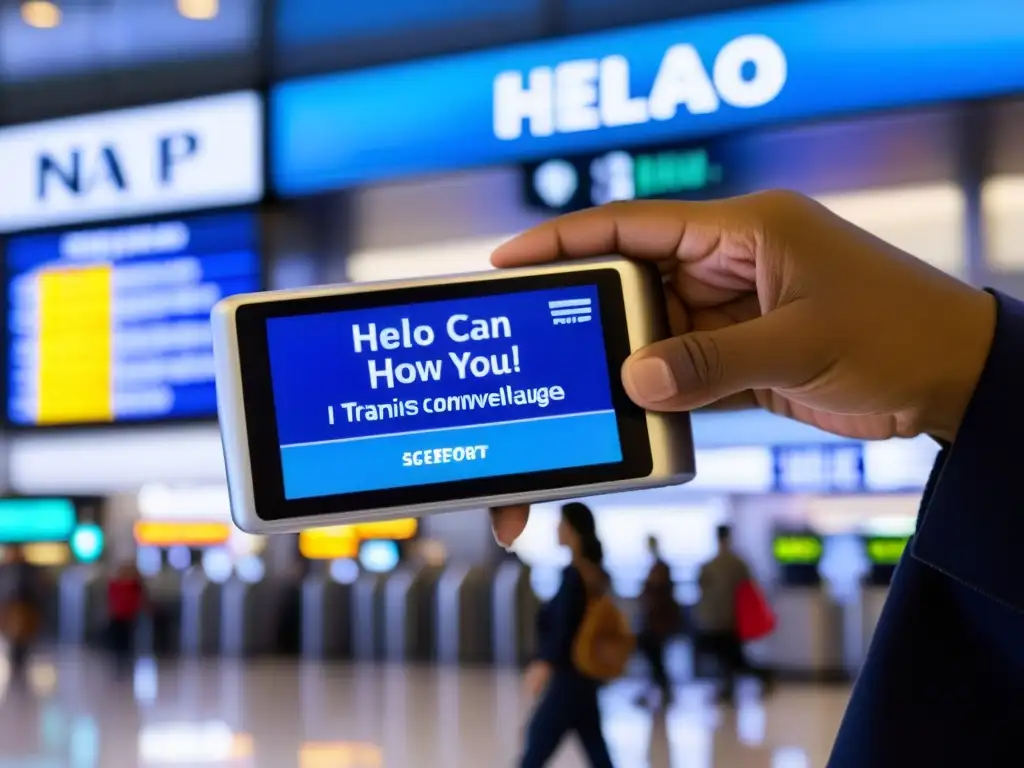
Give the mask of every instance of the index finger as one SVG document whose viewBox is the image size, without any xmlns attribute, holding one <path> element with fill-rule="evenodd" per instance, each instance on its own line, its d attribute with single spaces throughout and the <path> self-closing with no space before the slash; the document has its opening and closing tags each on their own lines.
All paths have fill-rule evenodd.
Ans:
<svg viewBox="0 0 1024 768">
<path fill-rule="evenodd" d="M 561 216 L 527 231 L 503 244 L 493 252 L 491 260 L 494 267 L 504 268 L 542 264 L 560 259 L 583 258 L 614 254 L 640 260 L 658 260 L 676 257 L 685 258 L 707 255 L 716 248 L 726 223 L 729 206 L 727 201 L 706 202 L 640 201 L 614 203 Z"/>
</svg>

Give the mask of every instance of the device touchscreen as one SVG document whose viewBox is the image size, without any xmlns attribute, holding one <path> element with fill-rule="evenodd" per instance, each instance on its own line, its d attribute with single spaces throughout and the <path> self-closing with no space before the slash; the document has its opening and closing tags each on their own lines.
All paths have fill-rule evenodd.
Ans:
<svg viewBox="0 0 1024 768">
<path fill-rule="evenodd" d="M 624 457 L 615 406 L 609 362 L 597 284 L 579 284 L 566 287 L 266 318 L 266 343 L 285 501 L 621 463 Z"/>
</svg>

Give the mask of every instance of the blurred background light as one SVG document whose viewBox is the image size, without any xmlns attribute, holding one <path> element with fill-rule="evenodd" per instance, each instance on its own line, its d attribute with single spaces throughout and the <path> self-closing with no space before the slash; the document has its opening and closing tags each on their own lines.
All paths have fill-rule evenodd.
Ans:
<svg viewBox="0 0 1024 768">
<path fill-rule="evenodd" d="M 26 24 L 37 29 L 48 29 L 56 27 L 62 22 L 62 12 L 58 4 L 49 0 L 21 0 L 21 17 Z"/>
<path fill-rule="evenodd" d="M 210 20 L 216 17 L 219 11 L 219 0 L 177 0 L 177 7 L 179 12 L 183 17 L 194 20 Z"/>
</svg>

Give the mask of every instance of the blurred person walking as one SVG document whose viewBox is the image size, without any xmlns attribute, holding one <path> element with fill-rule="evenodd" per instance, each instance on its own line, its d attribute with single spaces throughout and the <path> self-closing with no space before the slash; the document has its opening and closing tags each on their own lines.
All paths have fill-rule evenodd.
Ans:
<svg viewBox="0 0 1024 768">
<path fill-rule="evenodd" d="M 673 699 L 671 683 L 665 667 L 665 649 L 668 642 L 673 636 L 682 631 L 682 610 L 674 595 L 674 587 L 670 568 L 661 555 L 657 537 L 649 536 L 647 543 L 653 562 L 644 583 L 639 599 L 641 614 L 641 626 L 638 638 L 638 646 L 648 663 L 653 687 L 660 695 L 661 707 L 668 707 Z M 647 690 L 639 697 L 638 702 L 642 707 L 653 705 L 652 690 Z"/>
<path fill-rule="evenodd" d="M 748 660 L 737 626 L 737 597 L 741 587 L 752 580 L 749 566 L 731 545 L 731 527 L 722 524 L 716 531 L 718 553 L 701 568 L 699 575 L 700 598 L 695 612 L 698 634 L 698 646 L 717 660 L 723 683 L 718 700 L 723 703 L 733 703 L 737 678 L 744 673 L 759 678 L 766 689 L 771 687 L 771 677 L 766 670 L 757 667 Z"/>
<path fill-rule="evenodd" d="M 24 683 L 30 651 L 37 638 L 42 615 L 41 576 L 38 567 L 28 562 L 21 547 L 16 545 L 9 550 L 6 562 L 0 569 L 0 632 L 8 643 L 10 674 L 11 680 L 16 684 Z"/>
<path fill-rule="evenodd" d="M 124 676 L 130 673 L 134 665 L 135 643 L 139 620 L 146 608 L 148 603 L 144 585 L 136 566 L 132 563 L 123 563 L 109 579 L 107 591 L 108 615 L 108 644 L 114 659 L 117 676 Z"/>
<path fill-rule="evenodd" d="M 520 768 L 542 768 L 552 758 L 567 732 L 576 731 L 592 768 L 613 768 L 602 730 L 598 694 L 602 679 L 581 668 L 591 663 L 593 628 L 588 625 L 610 594 L 610 581 L 602 566 L 603 548 L 597 537 L 593 513 L 583 504 L 574 502 L 563 506 L 558 531 L 558 542 L 572 551 L 572 562 L 564 569 L 560 588 L 554 597 L 542 607 L 538 617 L 538 657 L 527 668 L 525 680 L 528 691 L 539 698 L 526 730 L 526 744 Z"/>
</svg>

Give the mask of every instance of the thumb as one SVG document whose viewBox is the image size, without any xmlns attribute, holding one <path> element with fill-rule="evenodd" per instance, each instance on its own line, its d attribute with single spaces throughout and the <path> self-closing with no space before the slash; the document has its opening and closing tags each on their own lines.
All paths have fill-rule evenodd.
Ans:
<svg viewBox="0 0 1024 768">
<path fill-rule="evenodd" d="M 632 400 L 648 410 L 665 411 L 693 410 L 748 389 L 794 387 L 811 380 L 827 366 L 823 335 L 799 304 L 790 304 L 759 318 L 710 331 L 695 331 L 649 345 L 633 354 L 623 366 L 623 379 L 626 390 Z"/>
</svg>

